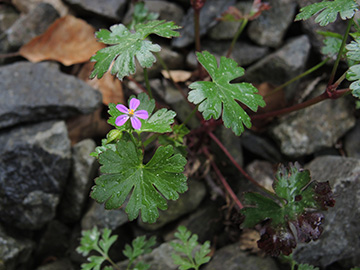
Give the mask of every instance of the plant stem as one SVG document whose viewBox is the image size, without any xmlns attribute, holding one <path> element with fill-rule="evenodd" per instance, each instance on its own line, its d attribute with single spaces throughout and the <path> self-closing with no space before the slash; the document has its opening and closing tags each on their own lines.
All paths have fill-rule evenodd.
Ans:
<svg viewBox="0 0 360 270">
<path fill-rule="evenodd" d="M 353 23 L 353 19 L 350 19 L 348 23 L 346 31 L 342 41 L 342 43 L 339 50 L 336 61 L 335 62 L 329 79 L 328 86 L 332 84 L 334 80 L 339 63 L 341 59 L 344 48 L 346 44 L 346 41 L 350 31 L 351 27 Z"/>
<path fill-rule="evenodd" d="M 330 58 L 327 58 L 315 66 L 311 68 L 299 75 L 295 77 L 281 85 L 277 87 L 273 90 L 264 96 L 264 98 L 265 98 L 274 94 L 280 90 L 284 88 L 295 81 L 311 73 L 319 68 L 325 64 Z"/>
<path fill-rule="evenodd" d="M 236 195 L 229 185 L 224 177 L 221 173 L 215 162 L 213 161 L 211 156 L 207 148 L 208 147 L 203 147 L 203 151 L 207 157 L 210 161 L 211 165 L 218 176 L 221 182 L 226 190 L 234 201 L 237 207 L 240 209 L 244 208 L 244 207 L 237 197 Z"/>
<path fill-rule="evenodd" d="M 200 10 L 202 9 L 194 9 L 194 25 L 195 43 L 195 47 L 196 51 L 201 51 L 200 33 Z"/>
<path fill-rule="evenodd" d="M 152 135 L 150 137 L 144 141 L 143 146 L 145 148 L 152 142 L 157 139 L 157 138 L 161 135 L 157 133 Z"/>
<path fill-rule="evenodd" d="M 181 125 L 184 126 L 182 125 L 186 125 L 197 112 L 198 110 L 198 108 L 200 104 L 197 104 L 193 109 L 192 111 L 187 117 Z"/>
<path fill-rule="evenodd" d="M 238 164 L 234 158 L 227 149 L 215 135 L 211 132 L 208 133 L 209 136 L 220 148 L 230 160 L 233 164 L 240 172 L 242 175 L 258 187 L 262 190 L 271 195 L 274 196 L 275 194 L 269 190 L 265 188 L 261 185 L 249 175 L 248 175 L 242 167 Z"/>
<path fill-rule="evenodd" d="M 147 68 L 144 68 L 144 76 L 146 88 L 148 92 L 150 99 L 153 99 L 152 91 L 150 86 L 148 74 Z"/>
<path fill-rule="evenodd" d="M 15 57 L 20 56 L 20 53 L 18 52 L 12 52 L 14 53 L 10 53 L 0 54 L 0 58 L 4 58 Z"/>
<path fill-rule="evenodd" d="M 243 31 L 248 22 L 248 19 L 244 18 L 242 22 L 237 31 L 233 39 L 226 55 L 226 56 L 228 59 L 231 55 L 234 47 L 236 43 L 236 42 Z"/>
<path fill-rule="evenodd" d="M 332 93 L 330 93 L 326 91 L 322 94 L 314 98 L 308 100 L 302 103 L 297 104 L 286 108 L 274 111 L 261 114 L 255 115 L 250 116 L 252 120 L 258 119 L 262 119 L 281 115 L 296 111 L 302 109 L 318 103 L 324 100 L 329 99 L 336 99 L 341 97 L 351 90 L 348 88 L 344 89 L 336 90 L 336 91 Z"/>
</svg>

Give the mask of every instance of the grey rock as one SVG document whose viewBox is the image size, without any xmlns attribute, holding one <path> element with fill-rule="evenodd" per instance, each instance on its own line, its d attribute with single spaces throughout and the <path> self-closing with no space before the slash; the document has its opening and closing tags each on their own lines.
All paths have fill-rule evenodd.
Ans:
<svg viewBox="0 0 360 270">
<path fill-rule="evenodd" d="M 168 46 L 164 45 L 161 45 L 161 50 L 158 54 L 164 62 L 169 70 L 183 69 L 184 65 L 183 56 L 179 53 L 173 50 Z M 158 77 L 162 69 L 163 70 L 164 69 L 160 61 L 162 60 L 156 59 L 158 60 L 154 63 L 152 67 L 148 69 L 148 74 L 149 78 L 151 78 Z M 136 73 L 134 74 L 134 78 L 138 81 L 144 81 L 144 73 L 143 69 L 137 61 L 136 66 Z"/>
<path fill-rule="evenodd" d="M 74 267 L 69 259 L 60 259 L 48 264 L 41 266 L 37 268 L 35 269 L 37 270 L 75 270 L 76 268 Z"/>
<path fill-rule="evenodd" d="M 29 262 L 30 257 L 32 252 L 35 247 L 35 243 L 29 239 L 17 237 L 16 238 L 7 234 L 3 227 L 0 225 L 0 269 L 9 270 L 17 270 L 20 268 L 19 266 Z M 2 266 L 5 268 L 1 268 Z"/>
<path fill-rule="evenodd" d="M 263 58 L 269 51 L 269 49 L 265 47 L 261 47 L 245 42 L 237 42 L 234 48 L 230 57 L 234 60 L 241 66 L 246 66 L 251 64 L 258 60 Z M 223 41 L 219 41 L 205 40 L 202 44 L 203 50 L 207 50 L 215 56 L 218 62 L 222 56 L 226 55 L 229 48 L 231 42 Z M 194 69 L 197 68 L 198 63 L 194 51 L 188 54 L 186 61 L 188 66 Z"/>
<path fill-rule="evenodd" d="M 214 256 L 209 263 L 205 265 L 204 270 L 217 270 L 221 269 L 232 270 L 277 270 L 279 269 L 273 259 L 269 257 L 262 258 L 258 256 L 249 255 L 240 249 L 240 245 L 237 243 L 230 245 L 226 246 L 216 251 Z"/>
<path fill-rule="evenodd" d="M 44 261 L 50 257 L 57 258 L 61 258 L 65 256 L 70 246 L 70 242 L 71 230 L 64 224 L 57 220 L 52 220 L 47 225 L 37 244 L 37 248 L 35 254 L 39 261 Z"/>
<path fill-rule="evenodd" d="M 9 5 L 0 5 L 0 37 L 3 33 L 3 32 L 7 30 L 19 17 L 20 16 L 16 9 Z"/>
<path fill-rule="evenodd" d="M 281 45 L 286 31 L 293 21 L 296 9 L 296 2 L 293 0 L 270 0 L 266 2 L 270 3 L 271 9 L 263 12 L 257 19 L 251 22 L 247 32 L 252 41 L 260 45 L 272 47 L 277 47 Z"/>
<path fill-rule="evenodd" d="M 207 33 L 207 31 L 217 23 L 216 18 L 222 14 L 229 6 L 234 5 L 235 0 L 222 1 L 214 0 L 207 0 L 200 12 L 200 35 L 203 35 Z M 194 10 L 190 7 L 181 24 L 183 27 L 180 31 L 180 37 L 176 38 L 172 40 L 172 46 L 179 48 L 185 47 L 191 44 L 195 40 L 194 29 Z"/>
<path fill-rule="evenodd" d="M 94 179 L 97 175 L 98 163 L 94 157 L 90 156 L 90 153 L 93 152 L 96 146 L 95 142 L 91 139 L 86 139 L 73 146 L 72 151 L 72 168 L 66 188 L 59 207 L 60 211 L 61 219 L 64 222 L 74 222 L 80 220 L 82 214 L 86 203 L 89 197 L 90 189 Z"/>
<path fill-rule="evenodd" d="M 360 145 L 359 141 L 360 135 L 360 120 L 357 120 L 355 127 L 349 131 L 346 135 L 344 139 L 344 147 L 348 157 L 351 157 L 360 159 Z"/>
<path fill-rule="evenodd" d="M 96 0 L 65 0 L 64 2 L 68 3 L 73 9 L 81 13 L 91 14 L 117 21 L 121 20 L 124 14 L 127 4 L 128 0 L 104 0 L 100 1 Z"/>
<path fill-rule="evenodd" d="M 16 50 L 28 42 L 33 38 L 45 32 L 45 31 L 59 16 L 57 10 L 51 5 L 47 3 L 40 3 L 33 9 L 28 13 L 20 18 L 5 32 L 7 37 L 7 41 L 12 50 Z"/>
<path fill-rule="evenodd" d="M 140 258 L 135 261 L 135 263 L 138 261 L 142 261 L 146 263 L 151 265 L 151 269 L 162 270 L 174 270 L 178 269 L 179 266 L 174 264 L 171 255 L 174 250 L 173 249 L 170 244 L 171 243 L 164 243 L 159 246 L 160 247 L 154 248 L 152 252 L 139 257 Z M 116 264 L 118 265 L 120 269 L 124 269 L 126 268 L 128 264 L 128 260 Z"/>
<path fill-rule="evenodd" d="M 118 228 L 122 225 L 128 222 L 128 217 L 123 208 L 118 209 L 114 210 L 105 210 L 104 205 L 94 202 L 96 201 L 91 201 L 90 206 L 86 213 L 83 217 L 81 221 L 81 230 L 89 230 L 96 226 L 99 229 L 108 228 L 114 230 Z"/>
<path fill-rule="evenodd" d="M 145 1 L 145 5 L 149 11 L 155 13 L 159 14 L 158 20 L 162 20 L 171 21 L 175 22 L 175 24 L 180 25 L 182 20 L 184 16 L 184 12 L 183 8 L 178 5 L 178 4 L 167 1 L 161 0 L 147 0 L 149 1 Z M 128 10 L 123 20 L 123 24 L 127 24 L 131 21 L 131 17 L 133 13 L 134 9 L 134 8 L 133 4 Z"/>
<path fill-rule="evenodd" d="M 326 100 L 280 119 L 278 124 L 275 124 L 270 130 L 271 135 L 278 141 L 283 154 L 293 157 L 297 157 L 310 154 L 327 147 L 332 147 L 336 141 L 355 125 L 355 119 L 352 112 L 351 103 L 348 99 L 343 98 L 336 100 Z"/>
<path fill-rule="evenodd" d="M 0 128 L 7 127 L 21 123 L 38 121 L 52 119 L 63 119 L 78 114 L 86 114 L 95 111 L 100 105 L 102 101 L 100 92 L 95 90 L 82 81 L 72 76 L 61 73 L 57 64 L 50 62 L 45 62 L 34 64 L 27 62 L 18 62 L 13 64 L 0 67 L 0 76 L 2 79 L 0 82 L 0 89 L 3 89 L 0 94 Z"/>
<path fill-rule="evenodd" d="M 241 137 L 242 144 L 244 148 L 245 149 L 250 152 L 262 158 L 271 162 L 276 163 L 282 161 L 282 156 L 275 143 L 268 138 L 257 134 L 247 130 L 245 130 Z"/>
<path fill-rule="evenodd" d="M 337 156 L 323 156 L 317 158 L 305 167 L 310 170 L 312 179 L 319 181 L 329 181 L 334 193 L 334 197 L 336 201 L 335 207 L 323 212 L 325 217 L 324 230 L 319 240 L 305 244 L 299 245 L 294 252 L 294 259 L 299 262 L 308 263 L 325 267 L 336 261 L 352 258 L 355 264 L 360 265 L 360 253 L 359 249 L 360 243 L 360 228 L 358 225 L 360 218 L 360 160 L 352 158 L 348 158 Z"/>
<path fill-rule="evenodd" d="M 151 224 L 142 222 L 141 219 L 138 219 L 138 223 L 141 228 L 152 231 L 156 230 L 186 214 L 190 213 L 196 209 L 204 198 L 206 194 L 206 188 L 203 182 L 193 180 L 189 180 L 188 184 L 189 186 L 188 191 L 183 194 L 181 194 L 179 199 L 175 201 L 168 201 L 168 209 L 164 211 L 159 211 L 159 217 L 156 222 Z"/>
<path fill-rule="evenodd" d="M 299 37 L 289 40 L 283 47 L 254 64 L 247 69 L 245 75 L 245 80 L 254 83 L 260 83 L 267 82 L 276 85 L 280 85 L 300 74 L 304 71 L 311 47 L 309 38 L 304 35 Z M 296 82 L 286 87 L 285 95 L 288 100 L 291 100 L 298 84 Z"/>
<path fill-rule="evenodd" d="M 254 160 L 254 161 L 247 165 L 245 169 L 248 174 L 261 185 L 265 188 L 271 191 L 273 191 L 272 185 L 274 180 L 275 171 L 274 170 L 274 165 L 271 163 L 267 161 L 258 160 Z"/>
<path fill-rule="evenodd" d="M 45 122 L 28 126 L 24 126 L 1 132 L 0 135 L 0 145 L 2 145 L 0 152 L 0 220 L 3 222 L 21 229 L 35 230 L 40 228 L 53 219 L 70 170 L 71 151 L 65 123 L 62 121 L 58 122 Z"/>
</svg>

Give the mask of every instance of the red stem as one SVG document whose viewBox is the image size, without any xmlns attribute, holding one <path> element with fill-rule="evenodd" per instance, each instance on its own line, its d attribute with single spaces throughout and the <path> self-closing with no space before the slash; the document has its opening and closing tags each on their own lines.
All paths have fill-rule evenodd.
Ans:
<svg viewBox="0 0 360 270">
<path fill-rule="evenodd" d="M 229 185 L 224 177 L 221 173 L 215 162 L 213 161 L 211 156 L 207 148 L 205 147 L 203 147 L 203 151 L 207 157 L 210 161 L 211 165 L 218 176 L 224 187 L 234 201 L 237 207 L 240 209 L 244 208 L 244 207 L 237 197 L 236 195 Z"/>
</svg>

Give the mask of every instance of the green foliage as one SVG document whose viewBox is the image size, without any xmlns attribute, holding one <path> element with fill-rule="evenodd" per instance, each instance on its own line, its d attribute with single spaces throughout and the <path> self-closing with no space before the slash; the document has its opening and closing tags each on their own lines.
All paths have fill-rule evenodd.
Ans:
<svg viewBox="0 0 360 270">
<path fill-rule="evenodd" d="M 181 267 L 179 267 L 180 270 L 193 269 L 199 269 L 200 266 L 210 261 L 211 258 L 207 255 L 210 253 L 210 242 L 206 241 L 202 246 L 197 242 L 198 236 L 195 234 L 191 235 L 191 232 L 187 230 L 185 226 L 179 226 L 178 230 L 175 234 L 175 237 L 179 239 L 180 243 L 176 241 L 172 241 L 171 245 L 174 249 L 175 253 L 172 253 L 173 262 Z"/>
<path fill-rule="evenodd" d="M 152 52 L 158 52 L 162 49 L 160 46 L 145 39 L 151 34 L 155 34 L 162 37 L 169 38 L 179 36 L 179 33 L 173 30 L 181 28 L 172 22 L 168 22 L 155 20 L 145 23 L 140 23 L 134 26 L 135 31 L 130 31 L 122 24 L 114 25 L 110 27 L 110 31 L 103 29 L 97 32 L 96 35 L 100 42 L 110 45 L 112 45 L 98 51 L 90 60 L 96 63 L 93 71 L 89 77 L 93 79 L 96 75 L 100 79 L 108 70 L 113 62 L 110 74 L 115 75 L 121 80 L 126 76 L 133 74 L 136 72 L 135 56 L 142 68 L 150 68 L 156 60 L 156 59 Z"/>
<path fill-rule="evenodd" d="M 318 31 L 318 33 L 326 37 L 324 41 L 324 45 L 322 49 L 321 48 L 321 53 L 329 57 L 332 57 L 337 56 L 338 52 L 339 53 L 342 42 L 343 37 L 340 34 L 332 32 L 326 31 Z"/>
<path fill-rule="evenodd" d="M 324 26 L 335 21 L 339 12 L 341 19 L 345 20 L 353 17 L 355 13 L 358 9 L 358 4 L 353 0 L 337 0 L 331 1 L 325 0 L 321 2 L 309 5 L 300 9 L 300 13 L 296 16 L 295 20 L 305 20 L 317 14 L 315 21 L 321 25 L 319 26 Z"/>
<path fill-rule="evenodd" d="M 182 173 L 187 160 L 179 154 L 174 155 L 174 151 L 172 146 L 160 146 L 147 164 L 143 164 L 142 152 L 136 147 L 132 141 L 119 140 L 116 145 L 116 151 L 107 150 L 100 155 L 99 162 L 102 164 L 101 169 L 102 174 L 95 180 L 96 184 L 92 189 L 91 197 L 100 203 L 105 202 L 106 209 L 116 209 L 122 206 L 128 196 L 130 197 L 125 210 L 128 214 L 130 220 L 135 219 L 141 210 L 142 221 L 154 223 L 159 215 L 157 208 L 164 210 L 167 208 L 166 200 L 178 200 L 179 194 L 187 191 L 186 178 Z"/>
<path fill-rule="evenodd" d="M 171 145 L 174 147 L 175 153 L 179 153 L 185 157 L 186 157 L 187 153 L 186 147 L 184 144 L 184 137 L 191 131 L 184 125 L 174 125 L 173 128 L 173 133 L 170 135 L 163 135 L 158 138 L 159 143 L 164 146 Z"/>
<path fill-rule="evenodd" d="M 147 120 L 139 119 L 142 124 L 140 129 L 134 131 L 138 133 L 145 132 L 149 132 L 162 133 L 171 132 L 172 130 L 171 125 L 174 121 L 176 114 L 174 111 L 163 108 L 159 110 L 154 113 L 153 112 L 155 108 L 155 102 L 153 99 L 149 99 L 148 94 L 142 93 L 136 97 L 140 100 L 140 104 L 137 110 L 146 110 L 149 114 L 150 117 Z M 116 107 L 116 105 L 110 102 L 109 107 L 109 114 L 111 115 L 108 121 L 109 124 L 113 125 L 117 129 L 121 131 L 128 130 L 130 126 L 126 125 L 118 126 L 115 123 L 116 118 L 122 114 Z M 129 100 L 136 96 L 131 96 Z"/>
<path fill-rule="evenodd" d="M 108 257 L 108 252 L 112 244 L 116 241 L 117 237 L 115 235 L 110 237 L 111 230 L 105 228 L 102 234 L 100 240 L 100 233 L 95 226 L 92 230 L 84 231 L 82 233 L 82 237 L 80 241 L 80 246 L 76 249 L 78 253 L 82 254 L 84 256 L 88 256 L 91 251 L 97 251 L 101 256 L 92 255 L 88 259 L 90 263 L 81 264 L 82 270 L 100 270 L 101 265 L 104 261 L 108 260 L 109 256 Z"/>
<path fill-rule="evenodd" d="M 151 237 L 148 241 L 145 236 L 141 236 L 139 237 L 138 237 L 132 241 L 132 248 L 130 245 L 126 244 L 125 249 L 123 253 L 129 260 L 128 269 L 132 265 L 135 259 L 144 254 L 150 253 L 152 251 L 152 247 L 155 245 L 156 241 L 155 236 Z M 139 270 L 145 270 L 150 268 L 150 265 L 142 262 L 138 262 L 134 268 L 134 269 Z"/>
<path fill-rule="evenodd" d="M 298 270 L 321 270 L 317 267 L 315 267 L 311 265 L 305 264 L 299 264 L 298 266 Z"/>
<path fill-rule="evenodd" d="M 134 29 L 135 25 L 141 23 L 143 23 L 149 21 L 156 20 L 159 16 L 159 14 L 157 13 L 149 12 L 149 11 L 145 5 L 144 2 L 137 2 L 134 6 L 134 11 L 132 15 L 132 19 L 129 25 L 128 26 L 129 29 Z"/>
<path fill-rule="evenodd" d="M 352 95 L 357 98 L 360 98 L 360 64 L 356 65 L 354 65 L 350 67 L 346 74 L 346 76 L 347 80 L 352 81 L 354 81 L 350 84 L 350 88 L 352 91 Z M 360 37 L 356 38 L 356 39 L 346 46 L 347 51 L 346 55 L 348 59 L 353 61 L 358 62 L 360 61 Z"/>
<path fill-rule="evenodd" d="M 333 207 L 335 202 L 328 183 L 321 183 L 311 182 L 309 171 L 300 169 L 297 165 L 288 168 L 281 166 L 277 172 L 273 186 L 277 199 L 269 198 L 257 193 L 250 192 L 245 194 L 245 204 L 249 206 L 244 208 L 240 211 L 245 217 L 242 227 L 252 227 L 264 221 L 268 222 L 266 231 L 258 242 L 259 248 L 263 247 L 268 254 L 277 255 L 281 252 L 286 255 L 290 254 L 292 250 L 296 245 L 296 238 L 302 242 L 307 242 L 311 240 L 316 240 L 320 235 L 322 231 L 321 225 L 322 215 L 315 212 L 321 210 L 326 210 L 328 206 Z M 290 223 L 297 229 L 297 238 L 290 229 Z"/>
<path fill-rule="evenodd" d="M 252 110 L 257 112 L 258 106 L 265 107 L 265 103 L 261 95 L 255 94 L 259 91 L 249 83 L 229 83 L 233 80 L 244 75 L 244 69 L 238 66 L 234 60 L 221 56 L 219 68 L 214 56 L 205 50 L 203 53 L 197 53 L 198 60 L 208 72 L 212 79 L 212 82 L 204 81 L 195 82 L 189 85 L 189 88 L 194 90 L 189 92 L 188 100 L 196 104 L 200 104 L 198 110 L 203 113 L 204 118 L 208 120 L 212 117 L 218 119 L 222 112 L 222 118 L 225 126 L 232 129 L 236 135 L 240 135 L 244 130 L 244 125 L 249 128 L 251 127 L 251 120 L 249 116 L 241 106 L 237 102 L 237 100 L 244 104 Z"/>
</svg>

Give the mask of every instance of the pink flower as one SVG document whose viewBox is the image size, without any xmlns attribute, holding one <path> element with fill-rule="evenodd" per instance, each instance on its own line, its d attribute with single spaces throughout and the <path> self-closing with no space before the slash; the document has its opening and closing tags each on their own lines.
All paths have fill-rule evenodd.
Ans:
<svg viewBox="0 0 360 270">
<path fill-rule="evenodd" d="M 136 110 L 140 104 L 139 100 L 135 98 L 134 98 L 130 100 L 130 104 L 129 109 L 125 106 L 119 103 L 116 107 L 120 112 L 124 113 L 124 114 L 117 117 L 115 121 L 116 126 L 121 126 L 125 124 L 128 119 L 130 118 L 132 126 L 135 129 L 140 129 L 141 127 L 141 123 L 139 119 L 137 118 L 146 119 L 149 117 L 148 113 L 146 110 L 142 110 L 136 111 Z"/>
</svg>

